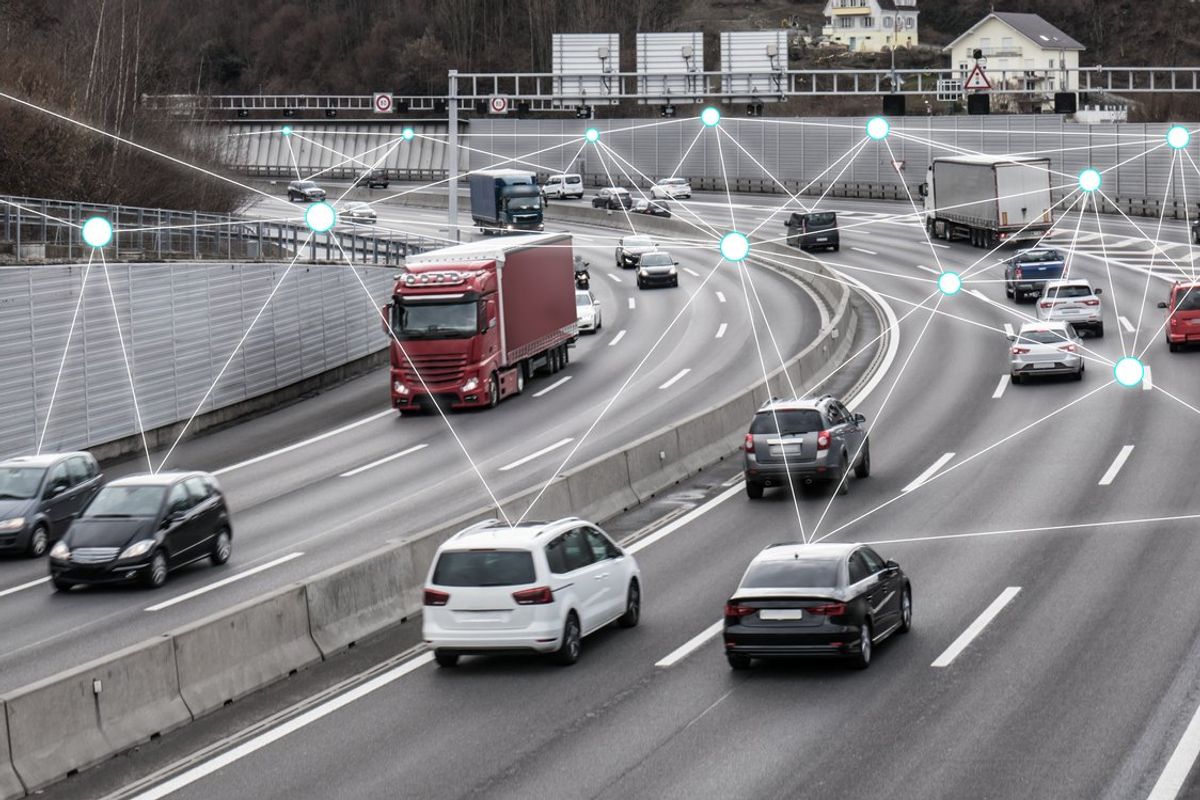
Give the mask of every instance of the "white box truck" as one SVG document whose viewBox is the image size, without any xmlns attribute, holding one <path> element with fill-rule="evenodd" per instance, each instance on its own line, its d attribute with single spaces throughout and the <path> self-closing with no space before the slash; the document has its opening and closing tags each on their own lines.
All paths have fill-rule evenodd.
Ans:
<svg viewBox="0 0 1200 800">
<path fill-rule="evenodd" d="M 926 182 L 918 188 L 924 200 L 924 221 L 930 236 L 946 240 L 966 237 L 973 245 L 991 249 L 1007 241 L 1037 240 L 1053 226 L 1050 159 L 979 155 L 934 158 L 928 170 Z"/>
</svg>

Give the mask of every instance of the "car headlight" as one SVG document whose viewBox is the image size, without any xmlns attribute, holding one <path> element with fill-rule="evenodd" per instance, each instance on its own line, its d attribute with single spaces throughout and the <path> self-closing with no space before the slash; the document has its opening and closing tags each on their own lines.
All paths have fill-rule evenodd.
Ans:
<svg viewBox="0 0 1200 800">
<path fill-rule="evenodd" d="M 465 382 L 462 386 L 462 391 L 469 392 L 477 389 L 479 385 L 479 381 L 477 377 L 472 377 Z"/>
<path fill-rule="evenodd" d="M 156 544 L 155 540 L 151 539 L 145 539 L 134 543 L 125 549 L 119 556 L 120 559 L 127 559 L 136 558 L 144 555 L 154 548 Z"/>
<path fill-rule="evenodd" d="M 70 556 L 70 550 L 67 544 L 63 540 L 59 540 L 52 548 L 49 554 L 51 558 L 61 560 L 68 560 Z"/>
<path fill-rule="evenodd" d="M 395 393 L 402 395 L 407 395 L 409 390 L 404 384 L 399 381 L 395 381 L 393 385 L 393 389 Z"/>
<path fill-rule="evenodd" d="M 25 524 L 25 517 L 14 517 L 1 521 L 0 522 L 0 531 L 9 531 L 21 529 Z"/>
<path fill-rule="evenodd" d="M 645 277 L 649 274 L 645 268 L 639 268 L 637 272 L 639 276 L 644 277 Z"/>
<path fill-rule="evenodd" d="M 669 269 L 668 273 L 671 277 L 677 275 L 677 269 L 673 266 Z"/>
</svg>

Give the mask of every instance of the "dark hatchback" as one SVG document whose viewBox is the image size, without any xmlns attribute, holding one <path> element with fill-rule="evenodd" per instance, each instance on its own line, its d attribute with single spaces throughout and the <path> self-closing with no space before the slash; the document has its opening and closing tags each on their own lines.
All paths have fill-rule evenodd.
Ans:
<svg viewBox="0 0 1200 800">
<path fill-rule="evenodd" d="M 52 542 L 62 536 L 85 505 L 93 498 L 105 482 L 95 459 L 85 451 L 11 458 L 0 463 L 0 553 L 14 553 L 37 557 L 43 556 Z"/>
<path fill-rule="evenodd" d="M 792 543 L 769 546 L 754 558 L 724 610 L 724 645 L 730 667 L 740 670 L 750 668 L 753 658 L 792 656 L 833 656 L 849 659 L 858 669 L 870 666 L 874 646 L 895 632 L 908 633 L 912 624 L 912 595 L 908 578 L 894 561 L 885 561 L 869 546 L 843 543 L 815 544 Z"/>
<path fill-rule="evenodd" d="M 168 572 L 206 558 L 216 565 L 226 564 L 231 554 L 232 527 L 226 502 L 215 477 L 203 472 L 165 472 L 128 476 L 109 483 L 94 498 L 50 552 L 50 574 L 54 587 L 62 592 L 78 584 L 102 584 L 138 581 L 152 589 L 164 585 Z"/>
</svg>

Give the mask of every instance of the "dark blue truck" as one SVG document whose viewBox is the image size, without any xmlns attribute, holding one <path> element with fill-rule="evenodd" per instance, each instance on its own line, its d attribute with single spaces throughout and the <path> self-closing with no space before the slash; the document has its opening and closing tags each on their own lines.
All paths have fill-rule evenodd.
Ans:
<svg viewBox="0 0 1200 800">
<path fill-rule="evenodd" d="M 1059 251 L 1048 247 L 1037 247 L 1022 250 L 1005 262 L 1005 294 L 1018 302 L 1040 295 L 1045 283 L 1062 278 L 1066 260 Z"/>
<path fill-rule="evenodd" d="M 522 231 L 542 231 L 544 227 L 540 188 L 533 173 L 516 170 L 491 170 L 472 173 L 469 178 L 472 220 L 482 233 L 508 233 Z"/>
</svg>

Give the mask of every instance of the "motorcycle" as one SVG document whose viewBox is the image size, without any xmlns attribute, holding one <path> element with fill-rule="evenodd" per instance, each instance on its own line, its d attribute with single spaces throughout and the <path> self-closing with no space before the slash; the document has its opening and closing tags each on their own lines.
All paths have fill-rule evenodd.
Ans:
<svg viewBox="0 0 1200 800">
<path fill-rule="evenodd" d="M 589 262 L 581 260 L 578 256 L 575 260 L 575 281 L 577 289 L 588 289 L 590 285 L 590 276 L 588 270 Z"/>
</svg>

